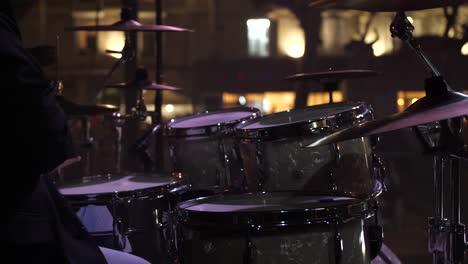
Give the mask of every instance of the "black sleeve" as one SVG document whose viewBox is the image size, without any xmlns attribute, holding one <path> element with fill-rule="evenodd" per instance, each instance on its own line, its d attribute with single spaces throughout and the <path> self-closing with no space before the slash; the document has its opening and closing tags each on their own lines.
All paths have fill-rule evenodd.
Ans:
<svg viewBox="0 0 468 264">
<path fill-rule="evenodd" d="M 1 12 L 0 13 L 0 113 L 3 117 L 0 141 L 0 150 L 5 158 L 2 159 L 3 180 L 6 188 L 10 188 L 16 197 L 27 194 L 36 183 L 40 174 L 50 171 L 65 160 L 69 145 L 69 135 L 65 115 L 56 100 L 56 91 L 50 81 L 46 80 L 40 67 L 22 45 L 19 35 L 9 16 Z"/>
</svg>

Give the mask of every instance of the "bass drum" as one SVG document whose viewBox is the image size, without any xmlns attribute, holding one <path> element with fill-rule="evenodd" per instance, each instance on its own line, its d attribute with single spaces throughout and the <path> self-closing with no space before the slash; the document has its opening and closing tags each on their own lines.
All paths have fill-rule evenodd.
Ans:
<svg viewBox="0 0 468 264">
<path fill-rule="evenodd" d="M 239 190 L 242 183 L 239 176 L 242 166 L 240 159 L 233 150 L 235 142 L 232 135 L 233 127 L 242 122 L 260 117 L 260 110 L 253 108 L 234 108 L 210 112 L 206 112 L 185 117 L 171 121 L 167 126 L 166 134 L 168 135 L 170 154 L 173 164 L 173 172 L 178 175 L 181 175 L 192 187 L 194 191 L 206 192 L 208 194 L 217 193 L 227 190 Z"/>
<path fill-rule="evenodd" d="M 378 194 L 382 190 L 380 163 L 373 153 L 371 139 L 366 137 L 351 140 L 330 145 L 326 145 L 313 148 L 304 148 L 310 143 L 336 131 L 373 119 L 372 111 L 370 107 L 363 103 L 354 103 L 348 102 L 319 105 L 301 109 L 295 109 L 266 116 L 240 124 L 236 128 L 236 134 L 245 172 L 245 189 L 252 192 L 263 191 L 298 191 L 319 194 L 331 194 L 358 197 Z"/>
<path fill-rule="evenodd" d="M 185 264 L 196 263 L 212 264 L 216 263 L 235 264 L 243 263 L 270 264 L 308 263 L 323 264 L 340 263 L 345 264 L 370 263 L 371 255 L 363 221 L 374 214 L 368 201 L 344 196 L 319 196 L 303 195 L 296 193 L 256 193 L 208 197 L 184 202 L 178 205 L 177 236 L 177 246 L 181 262 Z"/>
</svg>

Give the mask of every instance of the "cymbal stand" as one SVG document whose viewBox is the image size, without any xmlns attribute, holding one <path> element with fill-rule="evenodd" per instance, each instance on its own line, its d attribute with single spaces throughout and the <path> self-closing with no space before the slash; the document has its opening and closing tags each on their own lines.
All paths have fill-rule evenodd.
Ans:
<svg viewBox="0 0 468 264">
<path fill-rule="evenodd" d="M 464 262 L 464 255 L 467 248 L 465 231 L 465 227 L 460 220 L 460 187 L 459 160 L 463 158 L 463 152 L 464 144 L 460 137 L 461 118 L 454 118 L 454 119 L 439 121 L 440 127 L 435 127 L 438 132 L 435 137 L 429 134 L 424 134 L 419 130 L 420 135 L 429 151 L 434 154 L 433 170 L 434 180 L 435 210 L 435 215 L 429 218 L 429 233 L 428 250 L 433 256 L 433 264 L 459 264 Z M 425 86 L 426 96 L 431 100 L 436 101 L 441 99 L 447 95 L 447 92 L 452 90 L 445 81 L 440 73 L 423 52 L 419 43 L 417 43 L 412 34 L 414 27 L 407 18 L 404 12 L 398 12 L 390 26 L 392 37 L 398 37 L 403 41 L 415 52 L 430 74 L 431 78 L 426 79 Z M 445 218 L 444 211 L 444 175 L 446 165 L 449 165 L 450 189 L 450 214 L 449 218 Z"/>
<path fill-rule="evenodd" d="M 105 84 L 108 84 L 108 82 L 114 73 L 120 65 L 129 63 L 135 61 L 136 57 L 136 49 L 135 45 L 132 40 L 131 32 L 125 32 L 125 42 L 124 47 L 122 51 L 106 50 L 106 52 L 111 53 L 116 53 L 121 54 L 121 58 L 118 59 L 112 66 L 110 70 L 107 74 L 105 78 Z M 121 10 L 121 20 L 123 21 L 131 19 L 132 17 L 130 8 L 124 6 Z"/>
<path fill-rule="evenodd" d="M 434 192 L 435 202 L 434 211 L 435 215 L 429 218 L 428 250 L 433 256 L 433 264 L 455 264 L 464 263 L 464 255 L 467 247 L 465 235 L 465 227 L 460 220 L 460 185 L 459 166 L 460 154 L 465 146 L 459 137 L 459 132 L 455 127 L 459 119 L 443 120 L 432 126 L 419 126 L 417 131 L 421 136 L 428 150 L 434 157 L 433 167 L 434 183 Z M 450 197 L 450 212 L 447 218 L 445 215 L 444 204 L 445 197 L 444 190 L 444 177 L 450 177 L 449 191 Z"/>
<path fill-rule="evenodd" d="M 163 36 L 162 32 L 155 32 L 156 50 L 156 59 L 155 63 L 156 79 L 155 78 L 156 83 L 162 84 L 164 79 L 163 70 Z M 155 162 L 157 170 L 163 170 L 163 140 L 161 131 L 156 131 L 155 134 L 155 149 Z M 153 126 L 157 126 L 158 124 L 162 124 L 162 112 L 163 92 L 160 90 L 156 90 L 156 95 L 154 100 L 155 104 L 155 110 L 152 119 Z M 155 21 L 157 25 L 163 24 L 163 13 L 162 0 L 155 0 L 155 5 L 156 21 Z"/>
<path fill-rule="evenodd" d="M 82 124 L 83 136 L 83 143 L 80 145 L 85 149 L 84 164 L 85 168 L 84 169 L 84 175 L 89 176 L 91 172 L 91 166 L 92 168 L 91 159 L 91 153 L 90 153 L 94 142 L 94 138 L 91 135 L 91 128 L 90 121 L 88 116 L 83 116 L 81 119 Z"/>
<path fill-rule="evenodd" d="M 139 138 L 136 141 L 130 148 L 130 152 L 136 153 L 143 164 L 144 172 L 148 173 L 152 171 L 154 166 L 154 160 L 150 156 L 148 149 L 149 141 L 153 135 L 159 132 L 161 127 L 160 123 L 154 122 L 154 119 L 152 119 L 152 124 L 149 130 L 147 131 Z M 154 113 L 148 111 L 145 103 L 144 98 L 142 86 L 149 81 L 148 76 L 147 70 L 143 68 L 138 68 L 135 73 L 135 77 L 134 84 L 138 89 L 137 102 L 136 108 L 132 110 L 132 117 L 136 118 L 141 121 L 145 121 L 148 116 L 153 117 Z M 155 155 L 158 156 L 159 152 Z"/>
<path fill-rule="evenodd" d="M 338 90 L 338 82 L 328 82 L 323 84 L 324 88 L 325 91 L 328 92 L 329 98 L 329 103 L 332 104 L 333 102 L 333 92 L 337 90 Z"/>
<path fill-rule="evenodd" d="M 440 72 L 436 68 L 428 58 L 422 50 L 420 45 L 414 38 L 412 32 L 414 31 L 414 27 L 408 19 L 403 11 L 399 11 L 396 15 L 390 26 L 390 31 L 393 37 L 398 37 L 403 41 L 416 53 L 427 69 L 433 77 L 437 76 L 441 76 Z"/>
</svg>

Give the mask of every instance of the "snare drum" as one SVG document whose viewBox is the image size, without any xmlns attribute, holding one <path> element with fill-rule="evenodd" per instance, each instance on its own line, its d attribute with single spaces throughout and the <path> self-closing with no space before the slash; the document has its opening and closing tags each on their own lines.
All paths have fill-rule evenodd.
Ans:
<svg viewBox="0 0 468 264">
<path fill-rule="evenodd" d="M 311 196 L 285 192 L 277 193 L 254 193 L 231 195 L 220 195 L 191 200 L 181 203 L 177 207 L 178 216 L 177 227 L 177 247 L 183 264 L 198 263 L 212 264 L 216 263 L 233 264 L 245 263 L 268 264 L 313 263 L 319 264 L 330 263 L 370 263 L 369 243 L 365 235 L 364 220 L 374 214 L 368 201 L 342 196 Z"/>
<path fill-rule="evenodd" d="M 167 133 L 169 137 L 170 155 L 172 159 L 174 172 L 179 173 L 192 185 L 193 190 L 204 190 L 216 192 L 228 189 L 232 190 L 239 189 L 241 184 L 239 180 L 241 165 L 237 155 L 233 151 L 234 141 L 232 135 L 232 130 L 234 126 L 243 121 L 254 119 L 260 116 L 260 110 L 253 108 L 234 108 L 217 111 L 201 113 L 171 121 L 167 126 Z"/>
<path fill-rule="evenodd" d="M 370 195 L 381 192 L 380 176 L 374 173 L 374 160 L 370 138 L 359 138 L 331 145 L 312 148 L 304 148 L 307 144 L 336 131 L 373 119 L 371 108 L 363 103 L 335 103 L 314 106 L 302 109 L 296 109 L 273 114 L 239 124 L 236 128 L 236 132 L 239 142 L 238 146 L 244 163 L 246 191 L 305 191 L 317 194 L 337 194 L 356 197 Z"/>
<path fill-rule="evenodd" d="M 70 182 L 58 185 L 59 190 L 77 211 L 77 215 L 88 230 L 98 241 L 102 242 L 101 246 L 110 246 L 119 250 L 129 251 L 152 262 L 163 263 L 169 263 L 171 241 L 173 241 L 173 228 L 171 211 L 177 200 L 177 192 L 186 188 L 180 182 L 160 175 L 148 176 L 136 175 L 102 175 L 84 178 L 77 182 Z"/>
</svg>

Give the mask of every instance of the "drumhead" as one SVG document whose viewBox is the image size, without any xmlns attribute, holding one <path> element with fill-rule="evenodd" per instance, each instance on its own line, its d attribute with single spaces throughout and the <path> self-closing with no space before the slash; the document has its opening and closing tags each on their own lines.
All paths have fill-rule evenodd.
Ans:
<svg viewBox="0 0 468 264">
<path fill-rule="evenodd" d="M 219 130 L 228 126 L 233 126 L 242 121 L 249 120 L 260 116 L 260 111 L 255 108 L 241 107 L 243 108 L 236 108 L 210 112 L 206 112 L 193 115 L 174 120 L 173 120 L 167 125 L 169 134 L 170 135 L 188 136 L 209 134 L 211 133 L 218 132 Z"/>
<path fill-rule="evenodd" d="M 365 218 L 371 211 L 368 202 L 357 198 L 341 196 L 327 196 L 301 195 L 296 193 L 282 192 L 275 193 L 251 193 L 232 195 L 221 195 L 196 199 L 184 202 L 179 204 L 178 208 L 183 222 L 196 225 L 227 224 L 248 224 L 254 222 L 259 225 L 275 225 L 279 223 L 283 225 L 294 224 L 301 224 L 323 222 L 327 222 L 337 217 L 342 221 L 345 221 L 355 217 Z"/>
<path fill-rule="evenodd" d="M 242 123 L 236 126 L 237 133 L 241 136 L 250 137 L 255 137 L 267 135 L 272 137 L 299 136 L 312 134 L 311 129 L 315 130 L 327 127 L 337 128 L 362 121 L 363 119 L 372 120 L 372 112 L 370 108 L 363 103 L 346 102 L 344 103 L 323 104 L 300 109 L 294 109 L 276 113 Z"/>
<path fill-rule="evenodd" d="M 174 188 L 180 185 L 180 182 L 172 178 L 161 175 L 142 175 L 138 174 L 124 175 L 103 175 L 89 176 L 75 181 L 63 183 L 58 186 L 60 193 L 72 200 L 76 199 L 80 200 L 92 197 L 97 198 L 108 199 L 114 197 L 129 197 L 160 193 L 168 188 Z"/>
</svg>

